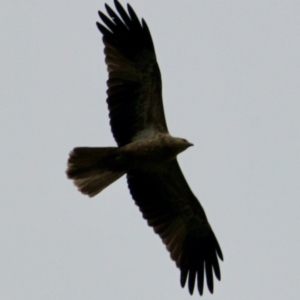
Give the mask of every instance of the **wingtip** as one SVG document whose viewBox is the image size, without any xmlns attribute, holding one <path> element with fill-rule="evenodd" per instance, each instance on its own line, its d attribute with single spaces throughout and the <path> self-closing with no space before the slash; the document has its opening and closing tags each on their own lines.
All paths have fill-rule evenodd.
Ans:
<svg viewBox="0 0 300 300">
<path fill-rule="evenodd" d="M 208 290 L 209 290 L 212 295 L 214 292 L 214 287 L 213 282 L 210 284 L 207 283 Z"/>
<path fill-rule="evenodd" d="M 114 0 L 114 4 L 117 9 L 121 7 L 123 10 L 123 8 L 119 1 L 118 0 Z"/>
<path fill-rule="evenodd" d="M 102 25 L 98 22 L 96 22 L 96 25 L 100 32 L 102 32 Z"/>
<path fill-rule="evenodd" d="M 99 10 L 98 13 L 99 16 L 102 20 L 102 16 L 105 14 L 103 12 Z"/>
<path fill-rule="evenodd" d="M 217 245 L 217 247 L 216 251 L 218 255 L 219 258 L 223 261 L 224 261 L 224 257 L 221 249 L 219 245 Z"/>
</svg>

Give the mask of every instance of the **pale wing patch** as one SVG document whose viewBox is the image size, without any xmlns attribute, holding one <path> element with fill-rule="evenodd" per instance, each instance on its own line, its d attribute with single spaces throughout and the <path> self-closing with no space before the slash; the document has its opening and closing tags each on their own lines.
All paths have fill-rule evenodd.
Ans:
<svg viewBox="0 0 300 300">
<path fill-rule="evenodd" d="M 152 127 L 145 129 L 136 133 L 136 135 L 132 138 L 132 142 L 135 141 L 146 139 L 150 138 L 157 134 L 160 131 L 158 131 Z"/>
<path fill-rule="evenodd" d="M 123 56 L 116 48 L 107 42 L 104 42 L 105 44 L 104 52 L 106 56 L 105 61 L 107 65 L 107 70 L 109 74 L 109 78 L 117 78 L 126 79 L 136 81 L 140 80 L 139 79 L 138 74 L 138 70 L 134 67 L 131 61 Z"/>
</svg>

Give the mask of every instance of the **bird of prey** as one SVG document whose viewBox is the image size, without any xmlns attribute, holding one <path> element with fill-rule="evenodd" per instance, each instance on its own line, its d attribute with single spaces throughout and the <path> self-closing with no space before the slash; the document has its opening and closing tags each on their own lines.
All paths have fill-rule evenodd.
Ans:
<svg viewBox="0 0 300 300">
<path fill-rule="evenodd" d="M 222 251 L 202 207 L 187 183 L 176 159 L 177 155 L 192 145 L 187 140 L 170 136 L 165 119 L 162 98 L 162 85 L 160 72 L 151 35 L 146 22 L 138 18 L 131 6 L 127 4 L 127 11 L 115 0 L 116 12 L 106 4 L 107 15 L 98 12 L 103 24 L 96 22 L 103 37 L 105 59 L 108 73 L 107 88 L 107 100 L 111 129 L 118 146 L 97 148 L 83 147 L 77 147 L 71 151 L 66 172 L 68 177 L 73 180 L 79 191 L 91 197 L 96 195 L 119 178 L 126 174 L 129 189 L 133 199 L 147 222 L 161 238 L 172 258 L 181 272 L 180 281 L 183 288 L 187 281 L 190 294 L 193 294 L 195 283 L 201 296 L 203 295 L 204 276 L 209 290 L 212 294 L 214 287 L 213 280 L 214 274 L 219 281 L 221 277 L 218 258 L 223 260 Z"/>
</svg>

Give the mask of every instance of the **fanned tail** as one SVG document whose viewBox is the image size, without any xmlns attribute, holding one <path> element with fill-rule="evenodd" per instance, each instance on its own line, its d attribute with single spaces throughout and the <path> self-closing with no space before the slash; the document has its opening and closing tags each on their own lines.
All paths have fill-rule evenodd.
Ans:
<svg viewBox="0 0 300 300">
<path fill-rule="evenodd" d="M 67 170 L 66 171 L 68 178 L 73 180 L 79 191 L 91 197 L 95 196 L 108 186 L 125 174 L 126 173 L 114 170 L 114 161 L 116 157 L 118 149 L 117 147 L 94 148 L 86 147 L 77 147 L 72 150 L 69 157 Z"/>
</svg>

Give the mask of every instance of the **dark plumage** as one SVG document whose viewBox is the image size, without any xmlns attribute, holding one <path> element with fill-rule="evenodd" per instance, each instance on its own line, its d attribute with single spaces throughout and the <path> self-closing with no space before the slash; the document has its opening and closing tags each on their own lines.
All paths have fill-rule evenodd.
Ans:
<svg viewBox="0 0 300 300">
<path fill-rule="evenodd" d="M 164 114 L 162 98 L 162 86 L 160 73 L 150 32 L 144 19 L 140 22 L 130 5 L 127 6 L 128 12 L 115 0 L 116 13 L 109 6 L 105 5 L 108 16 L 99 11 L 99 15 L 103 23 L 96 23 L 103 36 L 105 59 L 109 76 L 107 83 L 107 99 L 111 128 L 118 147 L 96 148 L 81 147 L 73 150 L 68 161 L 67 175 L 75 184 L 81 192 L 90 196 L 94 196 L 123 175 L 127 173 L 128 186 L 133 199 L 148 223 L 161 238 L 172 258 L 181 272 L 181 284 L 183 288 L 187 282 L 191 295 L 196 282 L 200 295 L 202 295 L 205 275 L 208 288 L 213 294 L 213 279 L 214 275 L 220 280 L 221 276 L 218 259 L 223 259 L 222 252 L 201 205 L 190 189 L 180 169 L 176 156 L 192 145 L 184 139 L 172 137 L 168 131 Z"/>
</svg>

